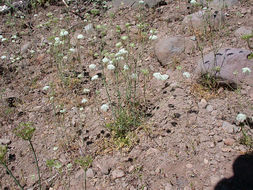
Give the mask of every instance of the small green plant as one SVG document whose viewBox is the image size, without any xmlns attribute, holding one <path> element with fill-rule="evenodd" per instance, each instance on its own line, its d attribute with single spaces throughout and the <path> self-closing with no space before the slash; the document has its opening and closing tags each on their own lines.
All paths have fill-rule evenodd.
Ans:
<svg viewBox="0 0 253 190">
<path fill-rule="evenodd" d="M 75 161 L 77 162 L 75 163 L 79 164 L 84 171 L 84 190 L 88 189 L 87 188 L 86 179 L 86 173 L 88 169 L 91 165 L 93 161 L 92 157 L 88 155 L 89 156 L 83 157 L 81 157 Z"/>
<path fill-rule="evenodd" d="M 32 137 L 35 131 L 35 128 L 31 126 L 31 123 L 20 123 L 18 127 L 14 129 L 14 133 L 19 137 L 26 141 L 28 141 L 34 156 L 34 159 L 36 164 L 38 176 L 38 181 L 40 190 L 42 189 L 40 173 L 40 168 L 39 168 L 37 156 L 32 142 Z"/>
<path fill-rule="evenodd" d="M 21 190 L 24 190 L 23 186 L 22 186 L 15 176 L 13 174 L 11 171 L 12 170 L 9 170 L 6 159 L 7 150 L 7 146 L 4 146 L 0 145 L 0 164 L 2 164 L 10 176 L 14 179 L 15 183 L 19 186 Z"/>
<path fill-rule="evenodd" d="M 243 35 L 242 38 L 244 40 L 246 40 L 247 44 L 249 49 L 253 49 L 253 45 L 250 44 L 250 39 L 253 38 L 253 31 L 252 34 L 247 35 Z"/>
</svg>

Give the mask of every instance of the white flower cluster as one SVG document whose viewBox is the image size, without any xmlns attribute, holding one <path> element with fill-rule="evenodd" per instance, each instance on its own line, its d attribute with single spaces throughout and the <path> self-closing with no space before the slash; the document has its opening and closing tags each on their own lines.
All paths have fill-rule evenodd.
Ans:
<svg viewBox="0 0 253 190">
<path fill-rule="evenodd" d="M 90 64 L 89 67 L 90 70 L 94 70 L 96 67 L 96 65 L 94 64 Z"/>
<path fill-rule="evenodd" d="M 67 36 L 69 33 L 67 30 L 63 29 L 61 29 L 60 34 L 60 36 Z"/>
<path fill-rule="evenodd" d="M 153 73 L 153 75 L 156 79 L 161 80 L 163 81 L 168 79 L 170 77 L 166 74 L 162 75 L 161 73 L 157 72 L 155 73 Z"/>
<path fill-rule="evenodd" d="M 189 72 L 184 72 L 183 75 L 184 77 L 189 78 L 191 77 L 189 76 L 191 76 Z"/>
<path fill-rule="evenodd" d="M 242 73 L 248 73 L 246 72 L 251 73 L 251 69 L 247 67 L 243 67 L 245 68 L 242 68 Z"/>
<path fill-rule="evenodd" d="M 101 110 L 104 112 L 107 112 L 109 108 L 109 105 L 108 104 L 104 104 L 101 106 Z"/>
<path fill-rule="evenodd" d="M 117 57 L 122 56 L 126 54 L 128 54 L 128 52 L 129 51 L 125 50 L 125 48 L 123 48 L 119 50 L 115 55 Z"/>
<path fill-rule="evenodd" d="M 236 118 L 237 121 L 241 123 L 242 123 L 246 120 L 247 116 L 245 114 L 239 113 Z"/>
</svg>

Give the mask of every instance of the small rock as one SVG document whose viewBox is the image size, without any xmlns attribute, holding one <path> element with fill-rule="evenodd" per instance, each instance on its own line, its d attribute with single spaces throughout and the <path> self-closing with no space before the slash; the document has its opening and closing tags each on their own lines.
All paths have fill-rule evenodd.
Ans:
<svg viewBox="0 0 253 190">
<path fill-rule="evenodd" d="M 172 190 L 172 185 L 169 183 L 168 182 L 165 186 L 165 190 Z"/>
<path fill-rule="evenodd" d="M 216 176 L 211 176 L 210 179 L 211 185 L 215 185 L 220 181 L 220 177 Z"/>
<path fill-rule="evenodd" d="M 243 27 L 238 28 L 235 32 L 235 36 L 238 37 L 243 37 L 241 36 L 245 35 L 251 34 L 253 28 L 249 27 L 241 26 Z"/>
<path fill-rule="evenodd" d="M 135 167 L 133 165 L 129 167 L 128 172 L 131 173 L 134 171 Z"/>
<path fill-rule="evenodd" d="M 235 140 L 231 138 L 228 138 L 223 140 L 225 145 L 230 146 L 232 146 L 234 144 Z"/>
<path fill-rule="evenodd" d="M 233 134 L 234 132 L 238 132 L 240 130 L 239 127 L 236 126 L 231 124 L 228 122 L 224 121 L 222 125 L 223 130 L 227 132 L 228 133 Z"/>
<path fill-rule="evenodd" d="M 5 138 L 1 138 L 0 140 L 0 144 L 4 145 L 8 145 L 11 144 L 11 140 Z"/>
<path fill-rule="evenodd" d="M 30 42 L 26 42 L 21 48 L 21 52 L 20 50 L 21 54 L 23 54 L 27 52 L 30 47 L 31 49 L 32 43 Z"/>
<path fill-rule="evenodd" d="M 189 169 L 193 167 L 193 165 L 191 164 L 186 164 L 186 167 Z"/>
<path fill-rule="evenodd" d="M 94 31 L 93 24 L 89 23 L 91 24 L 89 24 L 84 27 L 84 31 L 88 34 L 92 33 Z"/>
<path fill-rule="evenodd" d="M 208 164 L 208 161 L 205 157 L 204 162 L 204 164 Z"/>
<path fill-rule="evenodd" d="M 124 171 L 117 169 L 113 171 L 112 172 L 112 179 L 115 179 L 120 178 L 124 176 L 125 176 L 125 175 Z"/>
<path fill-rule="evenodd" d="M 183 54 L 185 52 L 192 52 L 190 51 L 194 49 L 194 42 L 188 38 L 185 38 L 181 36 L 176 36 L 172 37 L 165 37 L 161 39 L 156 43 L 155 48 L 155 53 L 157 58 L 161 64 L 162 66 L 166 66 L 170 63 L 174 61 L 175 59 L 178 60 L 179 56 Z"/>
<path fill-rule="evenodd" d="M 201 99 L 201 100 L 198 104 L 199 107 L 203 109 L 206 107 L 207 103 L 208 102 L 204 99 Z"/>
<path fill-rule="evenodd" d="M 86 172 L 87 179 L 88 178 L 93 178 L 94 177 L 94 173 L 92 169 L 90 168 L 88 168 Z"/>
<path fill-rule="evenodd" d="M 213 107 L 210 105 L 209 104 L 206 108 L 206 109 L 208 112 L 212 112 L 213 111 Z"/>
</svg>

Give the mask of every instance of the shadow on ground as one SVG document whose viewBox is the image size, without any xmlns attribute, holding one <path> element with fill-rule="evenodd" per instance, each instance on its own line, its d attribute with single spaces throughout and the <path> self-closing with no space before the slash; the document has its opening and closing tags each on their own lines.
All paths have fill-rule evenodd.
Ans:
<svg viewBox="0 0 253 190">
<path fill-rule="evenodd" d="M 253 190 L 253 152 L 251 152 L 251 153 L 239 156 L 234 162 L 233 167 L 234 176 L 230 178 L 225 178 L 223 179 L 216 185 L 215 190 Z"/>
</svg>

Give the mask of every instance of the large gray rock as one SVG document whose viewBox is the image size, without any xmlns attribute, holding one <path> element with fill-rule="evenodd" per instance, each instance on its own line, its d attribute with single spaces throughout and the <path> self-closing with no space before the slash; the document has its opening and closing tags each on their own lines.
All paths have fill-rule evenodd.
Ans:
<svg viewBox="0 0 253 190">
<path fill-rule="evenodd" d="M 214 57 L 214 53 L 212 52 L 204 56 L 204 60 L 200 59 L 196 70 L 197 74 L 201 75 L 204 74 L 208 73 L 212 76 L 214 76 L 223 80 L 224 82 L 238 84 L 246 84 L 250 86 L 253 86 L 253 59 L 248 60 L 250 59 L 246 58 L 250 55 L 251 52 L 249 50 L 232 48 L 226 48 L 219 50 L 217 54 L 216 55 L 216 60 Z M 245 72 L 244 74 L 242 69 L 247 67 L 252 71 L 250 72 Z M 219 73 L 217 70 L 220 69 Z"/>
<path fill-rule="evenodd" d="M 213 11 L 215 10 L 207 11 L 201 10 L 199 11 L 194 13 L 186 16 L 183 20 L 183 25 L 184 29 L 189 29 L 193 27 L 196 30 L 203 30 L 209 25 L 210 25 L 215 28 L 217 28 L 221 26 L 224 22 L 225 18 L 223 13 L 221 12 L 223 11 Z"/>
<path fill-rule="evenodd" d="M 177 36 L 175 37 L 165 37 L 161 39 L 156 43 L 155 48 L 155 53 L 158 59 L 162 66 L 165 66 L 171 62 L 176 59 L 178 60 L 179 56 L 183 55 L 185 53 L 189 53 L 193 51 L 195 46 L 194 47 L 194 42 L 189 38 L 181 37 L 183 36 Z"/>
<path fill-rule="evenodd" d="M 228 8 L 233 6 L 239 3 L 239 1 L 237 0 L 212 0 L 211 2 L 210 0 L 208 6 L 211 8 L 215 9 Z M 206 7 L 207 5 L 207 1 L 205 0 L 201 0 L 201 3 L 205 5 Z"/>
<path fill-rule="evenodd" d="M 248 35 L 252 33 L 253 33 L 253 28 L 251 27 L 241 26 L 243 27 L 238 28 L 235 32 L 235 36 L 240 37 L 242 37 L 244 35 Z"/>
<path fill-rule="evenodd" d="M 162 3 L 166 4 L 164 0 L 144 0 L 144 4 L 139 4 L 139 0 L 112 0 L 109 4 L 111 7 L 112 5 L 112 10 L 117 10 L 123 7 L 130 7 L 137 8 L 142 6 L 150 8 L 153 8 Z"/>
</svg>

